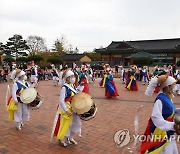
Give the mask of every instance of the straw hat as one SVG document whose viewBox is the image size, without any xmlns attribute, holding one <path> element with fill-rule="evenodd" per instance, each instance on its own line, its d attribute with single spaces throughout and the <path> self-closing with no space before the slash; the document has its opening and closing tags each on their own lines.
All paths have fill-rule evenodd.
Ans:
<svg viewBox="0 0 180 154">
<path fill-rule="evenodd" d="M 74 112 L 78 114 L 84 114 L 84 113 L 89 111 L 90 110 L 92 105 L 93 105 L 93 100 L 92 100 L 90 95 L 85 93 L 80 93 L 76 95 L 75 95 L 72 100 L 71 106 Z"/>
<path fill-rule="evenodd" d="M 29 88 L 25 89 L 22 93 L 21 92 L 20 99 L 23 103 L 28 104 L 34 101 L 37 95 L 37 91 L 33 88 Z"/>
</svg>

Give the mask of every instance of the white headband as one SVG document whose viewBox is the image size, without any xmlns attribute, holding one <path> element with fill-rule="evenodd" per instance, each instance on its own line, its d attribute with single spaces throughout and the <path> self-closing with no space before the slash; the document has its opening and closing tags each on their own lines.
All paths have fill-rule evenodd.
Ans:
<svg viewBox="0 0 180 154">
<path fill-rule="evenodd" d="M 70 70 L 68 71 L 67 71 L 65 76 L 64 79 L 65 79 L 70 76 L 74 75 L 74 73 Z"/>
<path fill-rule="evenodd" d="M 18 73 L 16 77 L 18 78 L 22 76 L 23 75 L 25 75 L 25 72 L 24 71 L 20 71 L 22 72 Z"/>
<path fill-rule="evenodd" d="M 172 85 L 174 83 L 176 83 L 176 81 L 173 77 L 169 76 L 168 77 L 164 83 L 162 84 L 161 88 L 163 88 L 167 86 Z"/>
<path fill-rule="evenodd" d="M 145 92 L 145 95 L 150 96 L 153 94 L 154 90 L 156 87 L 158 83 L 158 79 L 159 78 L 155 77 L 151 79 L 147 88 Z M 165 87 L 171 85 L 177 81 L 173 78 L 174 77 L 169 76 L 168 77 L 164 83 L 160 86 L 161 90 Z"/>
</svg>

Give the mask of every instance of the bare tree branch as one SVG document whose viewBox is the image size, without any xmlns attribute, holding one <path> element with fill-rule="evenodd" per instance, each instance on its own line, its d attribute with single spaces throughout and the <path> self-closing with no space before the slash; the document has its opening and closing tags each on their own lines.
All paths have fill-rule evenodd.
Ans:
<svg viewBox="0 0 180 154">
<path fill-rule="evenodd" d="M 29 46 L 29 50 L 28 50 L 31 55 L 35 55 L 39 52 L 43 51 L 47 51 L 47 47 L 45 43 L 45 39 L 44 39 L 41 37 L 34 35 L 32 35 L 28 37 L 27 40 L 27 45 Z"/>
</svg>

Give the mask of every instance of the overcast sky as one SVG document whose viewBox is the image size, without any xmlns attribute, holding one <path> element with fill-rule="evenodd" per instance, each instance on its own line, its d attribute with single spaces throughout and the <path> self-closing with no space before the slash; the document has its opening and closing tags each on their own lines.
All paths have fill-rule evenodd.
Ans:
<svg viewBox="0 0 180 154">
<path fill-rule="evenodd" d="M 51 49 L 55 40 L 63 35 L 65 35 L 68 42 L 67 45 L 71 43 L 74 48 L 77 47 L 82 52 L 87 51 L 91 51 L 95 48 L 99 48 L 101 46 L 106 47 L 113 41 L 122 41 L 152 39 L 180 38 L 180 0 L 0 0 L 0 42 L 6 43 L 7 39 L 15 34 L 21 34 L 25 40 L 30 35 L 36 35 L 44 38 L 49 49 Z"/>
</svg>

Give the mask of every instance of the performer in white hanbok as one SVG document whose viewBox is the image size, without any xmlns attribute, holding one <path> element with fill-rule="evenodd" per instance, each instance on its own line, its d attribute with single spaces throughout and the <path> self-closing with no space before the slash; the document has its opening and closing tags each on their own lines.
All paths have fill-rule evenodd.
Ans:
<svg viewBox="0 0 180 154">
<path fill-rule="evenodd" d="M 142 79 L 143 85 L 147 84 L 145 83 L 150 81 L 149 80 L 148 70 L 147 66 L 144 66 L 142 71 L 143 73 L 143 77 Z"/>
<path fill-rule="evenodd" d="M 17 130 L 21 130 L 21 128 L 23 125 L 23 121 L 29 121 L 29 110 L 27 104 L 25 104 L 20 100 L 20 96 L 24 89 L 29 88 L 30 86 L 28 82 L 26 82 L 27 76 L 26 76 L 24 71 L 18 70 L 17 71 L 16 78 L 17 78 L 16 82 L 14 82 L 12 89 L 12 96 L 9 98 L 7 106 L 7 111 L 9 111 L 9 119 L 10 121 L 13 120 L 16 122 L 16 126 Z"/>
<path fill-rule="evenodd" d="M 125 84 L 126 80 L 126 72 L 124 68 L 122 67 L 124 66 L 120 66 L 121 71 L 121 75 L 122 83 Z"/>
<path fill-rule="evenodd" d="M 64 81 L 62 77 L 62 76 L 64 72 L 63 68 L 62 68 L 59 73 L 59 86 L 62 87 L 64 83 Z"/>
<path fill-rule="evenodd" d="M 74 85 L 75 81 L 74 73 L 70 70 L 66 70 L 63 75 L 64 81 L 65 79 L 65 83 L 62 87 L 60 93 L 59 102 L 59 106 L 56 118 L 55 117 L 54 124 L 52 134 L 54 136 L 60 141 L 61 145 L 65 147 L 69 144 L 77 144 L 73 137 L 76 134 L 80 136 L 81 134 L 81 121 L 79 115 L 78 115 L 72 111 L 71 106 L 70 108 L 71 101 L 74 95 L 83 90 L 84 86 L 80 86 L 76 89 Z"/>
<path fill-rule="evenodd" d="M 12 65 L 12 72 L 10 74 L 10 78 L 14 83 L 16 80 L 16 76 L 15 78 L 17 67 L 16 69 L 16 64 L 14 62 Z"/>
<path fill-rule="evenodd" d="M 59 74 L 57 70 L 54 65 L 55 64 L 50 65 L 52 66 L 52 70 L 51 71 L 53 78 L 53 85 L 56 86 L 58 85 L 59 81 Z"/>
<path fill-rule="evenodd" d="M 161 76 L 152 78 L 146 91 L 145 94 L 149 96 L 153 93 L 154 89 L 158 82 L 161 86 L 160 87 L 161 90 L 154 102 L 154 105 L 151 116 L 149 120 L 148 125 L 145 132 L 146 140 L 142 142 L 141 146 L 140 151 L 141 154 L 149 153 L 156 154 L 154 153 L 161 154 L 178 154 L 178 152 L 176 144 L 176 139 L 175 141 L 174 136 L 175 130 L 177 133 L 177 124 L 175 124 L 174 120 L 174 116 L 176 109 L 171 99 L 175 96 L 173 94 L 175 93 L 177 89 L 176 84 L 176 80 L 172 77 L 167 75 L 163 75 Z"/>
<path fill-rule="evenodd" d="M 32 61 L 31 66 L 31 81 L 32 87 L 34 87 L 38 86 L 38 76 L 37 67 L 34 63 L 34 61 Z"/>
</svg>

